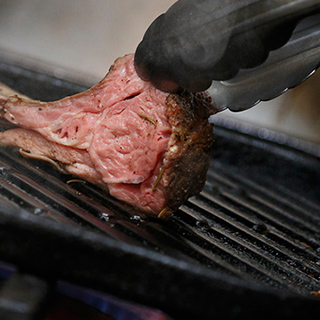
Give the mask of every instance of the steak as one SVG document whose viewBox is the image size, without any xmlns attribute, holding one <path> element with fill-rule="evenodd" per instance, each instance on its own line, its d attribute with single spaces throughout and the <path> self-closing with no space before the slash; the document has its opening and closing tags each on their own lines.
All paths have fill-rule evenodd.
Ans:
<svg viewBox="0 0 320 320">
<path fill-rule="evenodd" d="M 0 99 L 2 116 L 17 127 L 0 133 L 0 144 L 4 146 L 14 146 L 19 147 L 23 156 L 49 161 L 62 171 L 79 177 L 104 188 L 114 197 L 126 202 L 148 213 L 163 218 L 167 217 L 187 199 L 200 192 L 204 184 L 209 163 L 209 153 L 213 143 L 213 129 L 207 118 L 217 111 L 206 92 L 196 94 L 185 92 L 174 94 L 165 93 L 155 88 L 151 83 L 141 80 L 135 72 L 133 54 L 117 59 L 104 79 L 87 91 L 53 102 L 41 102 L 17 95 L 8 96 L 4 91 Z"/>
</svg>

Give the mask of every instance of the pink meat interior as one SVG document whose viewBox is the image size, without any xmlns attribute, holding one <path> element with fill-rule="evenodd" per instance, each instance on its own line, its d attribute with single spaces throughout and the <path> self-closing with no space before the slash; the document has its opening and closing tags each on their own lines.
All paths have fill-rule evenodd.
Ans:
<svg viewBox="0 0 320 320">
<path fill-rule="evenodd" d="M 109 189 L 110 194 L 135 206 L 151 213 L 157 214 L 163 209 L 165 202 L 164 190 L 160 185 L 155 188 L 156 179 L 160 173 L 171 132 L 171 128 L 165 115 L 167 94 L 158 90 L 150 84 L 143 81 L 138 77 L 134 69 L 133 55 L 128 55 L 123 58 L 118 59 L 108 74 L 100 83 L 83 93 L 54 102 L 48 103 L 15 99 L 9 100 L 5 106 L 5 117 L 10 121 L 21 127 L 40 133 L 39 140 L 44 138 L 51 143 L 51 147 L 59 148 L 59 162 L 65 163 L 60 151 L 74 149 L 86 153 L 86 165 L 94 170 L 95 174 L 89 177 L 87 172 L 83 176 L 92 183 L 103 184 Z M 22 142 L 15 141 L 15 145 L 28 149 Z M 72 172 L 72 165 L 68 159 L 69 172 Z M 76 173 L 81 177 L 81 170 Z M 38 144 L 35 137 L 33 143 Z"/>
</svg>

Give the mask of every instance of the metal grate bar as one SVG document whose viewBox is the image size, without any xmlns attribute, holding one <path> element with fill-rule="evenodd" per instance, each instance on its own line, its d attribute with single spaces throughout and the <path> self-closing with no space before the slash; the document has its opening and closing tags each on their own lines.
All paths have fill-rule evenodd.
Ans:
<svg viewBox="0 0 320 320">
<path fill-rule="evenodd" d="M 231 195 L 229 194 L 227 198 L 225 193 L 221 196 L 217 196 L 215 199 L 214 196 L 205 196 L 215 203 L 219 203 L 223 207 L 227 208 L 237 213 L 232 215 L 236 220 L 241 222 L 251 228 L 255 229 L 263 228 L 262 232 L 265 232 L 267 237 L 272 233 L 281 239 L 286 239 L 286 243 L 292 248 L 295 248 L 291 251 L 299 252 L 302 256 L 317 259 L 316 251 L 311 248 L 310 244 L 315 245 L 313 234 L 298 231 L 290 226 L 284 224 L 280 224 L 278 220 L 274 221 L 272 213 L 269 215 L 256 206 L 252 206 L 237 196 Z M 228 200 L 232 199 L 234 205 L 228 201 Z M 254 217 L 249 213 L 253 211 Z M 284 232 L 278 230 L 285 230 L 285 234 Z"/>
<path fill-rule="evenodd" d="M 77 224 L 71 220 L 66 218 L 55 210 L 51 208 L 50 210 L 42 203 L 33 197 L 17 188 L 10 183 L 5 180 L 0 178 L 0 193 L 2 198 L 1 201 L 3 204 L 4 199 L 8 199 L 10 205 L 15 204 L 27 211 L 36 215 L 49 218 L 61 223 L 68 224 L 71 226 L 75 227 Z"/>
<path fill-rule="evenodd" d="M 239 192 L 239 184 L 236 190 L 230 190 L 228 191 L 221 189 L 220 194 L 226 199 L 234 203 L 234 205 L 245 208 L 248 213 L 252 213 L 252 215 L 262 221 L 265 221 L 271 224 L 280 230 L 284 230 L 286 234 L 288 233 L 296 239 L 301 239 L 301 242 L 308 243 L 316 248 L 320 247 L 320 235 L 318 226 L 317 212 L 310 213 L 312 209 L 305 207 L 299 207 L 301 213 L 308 212 L 311 218 L 307 220 L 305 216 L 304 219 L 296 217 L 297 213 L 296 209 L 292 209 L 288 205 L 285 211 L 281 206 L 277 206 L 277 200 L 266 202 L 265 200 L 263 206 L 261 203 L 254 201 L 256 191 L 252 190 L 247 191 L 242 189 Z"/>
<path fill-rule="evenodd" d="M 33 171 L 22 174 L 13 169 L 5 171 L 7 172 L 5 179 L 9 184 L 11 189 L 17 189 L 11 193 L 15 193 L 19 190 L 23 200 L 19 200 L 20 205 L 28 202 L 23 199 L 26 197 L 28 198 L 33 197 L 47 207 L 63 214 L 64 216 L 80 225 L 97 229 L 114 238 L 120 239 L 124 241 L 131 241 L 127 237 L 110 226 L 103 221 L 103 212 L 98 211 L 96 208 L 90 205 L 90 201 L 84 201 L 79 195 L 77 196 L 73 194 L 66 188 L 66 184 L 61 182 L 52 175 L 48 180 L 48 175 L 38 170 L 34 170 L 32 166 L 28 163 L 19 163 L 19 167 L 16 159 L 12 159 L 17 163 L 11 164 L 14 168 L 20 168 L 32 170 Z M 82 209 L 78 204 L 85 204 L 85 209 Z M 35 207 L 33 211 L 37 211 L 40 207 Z M 61 188 L 60 183 L 65 186 Z M 29 173 L 32 178 L 29 178 Z M 3 167 L 4 164 L 0 163 Z"/>
<path fill-rule="evenodd" d="M 287 262 L 280 261 L 269 254 L 267 248 L 262 248 L 257 245 L 258 239 L 252 239 L 250 231 L 245 230 L 241 230 L 241 228 L 237 228 L 226 231 L 224 227 L 220 225 L 220 221 L 208 221 L 205 233 L 209 235 L 209 239 L 215 246 L 216 244 L 213 239 L 223 241 L 223 248 L 228 247 L 232 248 L 234 250 L 233 255 L 244 263 L 248 263 L 251 267 L 255 268 L 260 272 L 261 272 L 263 265 L 266 270 L 265 274 L 274 280 L 280 281 L 283 280 L 291 282 L 293 281 L 308 290 L 315 290 L 310 284 L 310 281 L 314 282 L 314 278 L 310 279 L 309 275 L 301 274 L 296 275 L 296 269 L 288 264 Z M 282 253 L 279 250 L 278 253 Z"/>
<path fill-rule="evenodd" d="M 284 236 L 280 233 L 273 227 L 264 225 L 261 221 L 253 220 L 249 218 L 246 224 L 243 223 L 244 219 L 238 220 L 233 218 L 234 214 L 230 215 L 233 216 L 230 218 L 226 215 L 222 214 L 222 219 L 224 219 L 230 224 L 236 227 L 246 231 L 247 234 L 252 238 L 251 242 L 265 241 L 265 247 L 269 248 L 277 253 L 277 256 L 279 256 L 281 252 L 286 254 L 284 254 L 285 259 L 289 257 L 295 257 L 296 259 L 300 259 L 301 255 L 305 258 L 311 259 L 318 260 L 318 257 L 312 252 L 305 253 L 307 248 L 306 245 L 303 246 L 296 242 L 290 240 L 289 236 Z M 271 241 L 267 238 L 272 234 L 276 235 L 280 238 L 282 235 L 282 240 L 286 239 L 289 244 L 290 241 L 291 249 L 292 250 L 288 250 L 288 248 L 279 247 L 279 244 L 277 242 Z M 223 202 L 217 201 L 222 208 L 227 208 L 227 210 L 234 211 L 238 215 L 244 215 L 238 207 L 234 208 L 226 206 Z M 211 206 L 207 204 L 203 204 L 198 202 L 202 199 L 200 197 L 197 203 L 198 205 L 206 210 L 211 210 Z M 204 198 L 205 200 L 214 201 L 210 195 Z M 215 215 L 221 216 L 218 211 Z M 305 262 L 308 264 L 308 261 Z M 261 229 L 259 232 L 259 228 Z"/>
<path fill-rule="evenodd" d="M 277 219 L 277 211 L 255 204 L 249 199 L 249 200 L 244 197 L 240 197 L 231 194 L 223 193 L 222 197 L 224 201 L 239 208 L 255 217 L 258 221 L 266 223 L 275 228 L 297 240 L 300 239 L 301 242 L 308 243 L 315 243 L 312 245 L 317 245 L 318 240 L 314 239 L 314 235 L 318 233 L 316 229 L 313 231 L 309 229 L 303 223 L 301 226 L 305 228 L 297 228 L 300 226 L 296 222 L 290 221 L 284 221 L 281 219 Z M 311 225 L 309 226 L 313 229 Z"/>
<path fill-rule="evenodd" d="M 200 232 L 194 229 L 190 229 L 189 224 L 184 222 L 186 217 L 184 215 L 183 221 L 179 221 L 179 225 L 185 224 L 185 228 L 183 232 L 183 236 L 199 248 L 205 248 L 206 251 L 214 253 L 213 260 L 218 256 L 225 269 L 228 263 L 229 267 L 234 266 L 238 267 L 237 275 L 248 281 L 255 281 L 259 280 L 261 283 L 272 284 L 275 288 L 282 289 L 289 288 L 294 291 L 299 291 L 298 286 L 294 286 L 289 282 L 283 280 L 288 275 L 284 273 L 282 276 L 277 274 L 271 269 L 252 258 L 253 254 L 251 252 L 251 259 L 248 258 L 248 250 L 243 247 L 241 248 L 236 246 L 226 235 L 211 227 L 209 228 L 205 226 L 206 230 L 204 233 L 202 225 Z M 193 241 L 196 235 L 197 241 Z"/>
<path fill-rule="evenodd" d="M 254 207 L 257 213 L 262 215 L 261 223 L 263 224 L 268 223 L 268 232 L 265 236 L 274 240 L 274 242 L 281 245 L 283 250 L 288 249 L 293 255 L 297 255 L 306 259 L 310 259 L 312 261 L 319 261 L 319 241 L 315 237 L 315 233 L 305 232 L 305 230 L 299 230 L 289 225 L 272 220 L 272 214 L 269 220 L 266 215 L 262 213 L 258 207 Z M 236 204 L 240 205 L 244 204 L 239 200 Z M 246 206 L 248 212 L 252 207 Z"/>
<path fill-rule="evenodd" d="M 302 277 L 312 274 L 315 279 L 320 279 L 320 275 L 319 270 L 315 264 L 305 260 L 303 264 L 300 261 L 301 257 L 295 254 L 294 251 L 285 250 L 275 242 L 270 240 L 267 235 L 273 231 L 271 230 L 265 234 L 261 234 L 251 228 L 244 226 L 240 223 L 236 222 L 232 219 L 228 218 L 216 211 L 214 215 L 216 219 L 217 215 L 222 221 L 223 229 L 230 233 L 230 237 L 236 235 L 235 239 L 243 239 L 244 243 L 243 245 L 254 250 L 254 248 L 258 248 L 258 252 L 264 256 L 269 258 L 270 262 L 280 266 L 292 272 L 297 272 L 296 267 L 301 264 Z M 199 199 L 197 203 L 199 207 L 208 210 L 207 204 L 202 204 Z M 288 268 L 288 264 L 293 265 L 296 260 L 295 268 Z M 304 281 L 308 281 L 308 278 L 304 278 Z M 217 225 L 222 225 L 218 223 Z"/>
<path fill-rule="evenodd" d="M 162 246 L 164 246 L 172 248 L 176 248 L 177 252 L 174 252 L 175 256 L 179 257 L 182 252 L 186 257 L 187 257 L 197 263 L 201 264 L 210 268 L 222 270 L 230 274 L 236 274 L 237 270 L 236 268 L 230 268 L 225 266 L 225 262 L 218 257 L 213 255 L 209 253 L 205 250 L 194 245 L 192 242 L 186 241 L 184 237 L 179 237 L 175 234 L 171 228 L 174 228 L 174 226 L 170 226 L 162 227 L 155 223 L 152 222 L 147 224 L 145 228 L 152 234 L 158 238 L 161 242 Z"/>
<path fill-rule="evenodd" d="M 182 219 L 180 216 L 173 219 L 178 223 L 173 226 L 172 230 L 183 237 L 189 246 L 209 257 L 219 266 L 219 270 L 228 270 L 228 273 L 234 274 L 243 279 L 250 281 L 258 280 L 264 283 L 270 282 L 270 277 L 264 273 L 265 270 L 258 269 L 247 260 L 242 257 L 235 254 L 234 248 L 227 246 L 227 244 L 218 239 L 215 239 L 211 234 L 207 234 L 201 230 L 190 228 L 190 222 L 185 222 L 186 218 L 185 215 Z M 273 279 L 273 285 L 278 288 L 285 288 L 288 287 L 282 283 L 284 282 Z M 176 228 L 178 224 L 178 230 Z"/>
<path fill-rule="evenodd" d="M 295 211 L 295 214 L 298 213 L 304 217 L 306 216 L 319 222 L 318 224 L 320 225 L 320 218 L 319 214 L 320 210 L 320 206 L 303 198 L 303 195 L 297 195 L 287 189 L 282 188 L 282 192 L 270 190 L 271 189 L 257 183 L 246 177 L 235 175 L 231 176 L 224 172 L 217 173 L 216 170 L 213 169 L 208 172 L 208 182 L 213 183 L 217 181 L 228 186 L 233 189 L 240 189 L 248 194 L 260 195 L 259 199 L 268 204 L 269 205 L 274 202 L 278 204 L 278 206 L 288 208 Z M 291 218 L 295 218 L 294 214 Z"/>
</svg>

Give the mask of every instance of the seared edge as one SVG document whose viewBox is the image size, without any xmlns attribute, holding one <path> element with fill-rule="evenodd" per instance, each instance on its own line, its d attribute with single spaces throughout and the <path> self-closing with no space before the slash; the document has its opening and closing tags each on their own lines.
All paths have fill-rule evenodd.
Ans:
<svg viewBox="0 0 320 320">
<path fill-rule="evenodd" d="M 170 216 L 171 212 L 177 208 L 190 197 L 200 193 L 205 183 L 207 171 L 209 167 L 210 158 L 209 154 L 213 144 L 213 126 L 208 119 L 214 108 L 210 97 L 203 93 L 193 94 L 185 92 L 178 94 L 171 94 L 166 98 L 167 109 L 166 114 L 172 127 L 172 132 L 163 163 L 165 169 L 162 175 L 161 185 L 166 189 L 166 207 L 159 215 L 162 219 Z"/>
</svg>

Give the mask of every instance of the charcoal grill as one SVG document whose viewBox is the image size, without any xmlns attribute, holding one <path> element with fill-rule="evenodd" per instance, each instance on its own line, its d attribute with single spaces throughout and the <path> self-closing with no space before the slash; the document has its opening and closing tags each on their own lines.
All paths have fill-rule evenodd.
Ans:
<svg viewBox="0 0 320 320">
<path fill-rule="evenodd" d="M 294 319 L 316 316 L 320 314 L 320 160 L 320 150 L 317 146 L 263 129 L 256 129 L 228 120 L 219 120 L 214 129 L 215 141 L 207 182 L 201 194 L 190 199 L 167 222 L 150 218 L 133 208 L 116 200 L 97 187 L 60 173 L 56 169 L 45 163 L 21 157 L 17 151 L 9 148 L 0 148 L 0 260 L 13 265 L 22 273 L 53 285 L 58 279 L 111 294 L 118 297 L 163 310 L 175 319 L 210 319 L 232 319 L 242 316 L 261 319 L 271 318 Z M 45 70 L 5 57 L 0 61 L 0 81 L 35 99 L 54 100 L 86 89 L 89 84 L 55 76 L 51 70 Z M 1 126 L 4 130 L 9 125 L 2 121 Z"/>
</svg>

